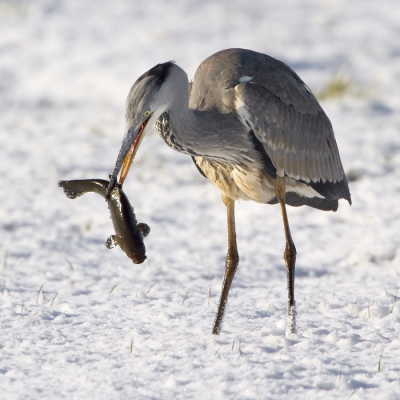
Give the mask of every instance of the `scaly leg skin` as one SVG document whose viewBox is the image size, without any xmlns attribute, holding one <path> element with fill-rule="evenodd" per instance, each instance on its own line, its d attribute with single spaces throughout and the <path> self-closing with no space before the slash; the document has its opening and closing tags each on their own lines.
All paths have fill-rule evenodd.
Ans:
<svg viewBox="0 0 400 400">
<path fill-rule="evenodd" d="M 285 203 L 286 191 L 285 178 L 278 177 L 275 191 L 277 197 L 280 205 L 284 228 L 286 243 L 284 254 L 284 259 L 287 271 L 288 302 L 288 318 L 287 323 L 286 336 L 296 333 L 296 314 L 294 294 L 295 263 L 296 261 L 296 248 L 292 239 L 289 226 Z"/>
<path fill-rule="evenodd" d="M 287 238 L 286 246 L 284 254 L 284 258 L 286 266 L 287 272 L 288 301 L 288 318 L 287 323 L 286 336 L 296 333 L 296 313 L 294 295 L 294 281 L 295 269 L 296 253 L 296 249 L 294 244 L 290 236 L 290 230 L 289 232 L 289 242 Z"/>
<path fill-rule="evenodd" d="M 215 319 L 212 334 L 217 335 L 220 333 L 221 328 L 228 296 L 231 285 L 239 262 L 239 257 L 237 248 L 235 226 L 234 201 L 228 197 L 222 196 L 222 200 L 226 206 L 227 210 L 228 238 L 228 250 L 226 259 L 225 274 L 222 291 L 221 293 L 218 310 Z"/>
</svg>

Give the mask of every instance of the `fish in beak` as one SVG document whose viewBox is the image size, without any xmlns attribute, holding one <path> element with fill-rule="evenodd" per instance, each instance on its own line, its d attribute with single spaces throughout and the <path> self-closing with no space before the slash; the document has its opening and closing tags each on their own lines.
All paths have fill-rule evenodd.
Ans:
<svg viewBox="0 0 400 400">
<path fill-rule="evenodd" d="M 119 172 L 121 171 L 119 183 L 122 187 L 128 173 L 133 160 L 135 157 L 142 140 L 144 131 L 146 126 L 152 115 L 151 112 L 143 121 L 142 123 L 128 129 L 125 134 L 118 156 L 112 175 L 111 174 L 110 179 L 106 197 L 109 198 L 111 193 L 117 184 L 117 180 Z"/>
</svg>

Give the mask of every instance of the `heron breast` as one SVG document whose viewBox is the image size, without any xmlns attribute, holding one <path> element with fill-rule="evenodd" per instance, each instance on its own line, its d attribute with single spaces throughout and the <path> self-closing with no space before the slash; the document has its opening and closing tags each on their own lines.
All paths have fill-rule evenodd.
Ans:
<svg viewBox="0 0 400 400">
<path fill-rule="evenodd" d="M 274 197 L 274 192 L 273 179 L 268 176 L 264 171 L 256 168 L 249 168 L 243 165 L 234 165 L 221 163 L 201 157 L 195 157 L 197 164 L 204 174 L 211 182 L 215 186 L 226 196 L 234 200 L 252 200 L 261 203 L 266 203 Z"/>
</svg>

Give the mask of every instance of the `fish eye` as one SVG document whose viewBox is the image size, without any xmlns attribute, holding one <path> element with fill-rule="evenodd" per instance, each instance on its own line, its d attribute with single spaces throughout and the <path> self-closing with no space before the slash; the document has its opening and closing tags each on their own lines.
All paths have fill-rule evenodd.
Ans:
<svg viewBox="0 0 400 400">
<path fill-rule="evenodd" d="M 150 114 L 150 110 L 148 110 L 144 112 L 143 117 L 143 118 L 147 118 Z"/>
</svg>

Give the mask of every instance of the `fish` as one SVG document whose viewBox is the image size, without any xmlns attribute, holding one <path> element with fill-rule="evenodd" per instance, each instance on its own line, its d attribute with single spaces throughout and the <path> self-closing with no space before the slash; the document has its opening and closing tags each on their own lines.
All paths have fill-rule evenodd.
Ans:
<svg viewBox="0 0 400 400">
<path fill-rule="evenodd" d="M 118 245 L 135 264 L 142 264 L 146 259 L 146 249 L 143 240 L 150 232 L 150 227 L 144 223 L 138 223 L 133 208 L 130 203 L 120 184 L 117 184 L 108 195 L 109 181 L 101 179 L 87 179 L 83 180 L 62 180 L 58 182 L 58 186 L 63 188 L 65 195 L 72 200 L 86 193 L 93 192 L 101 195 L 107 202 L 115 232 L 115 235 L 111 235 L 106 242 L 106 247 L 112 249 Z"/>
</svg>

